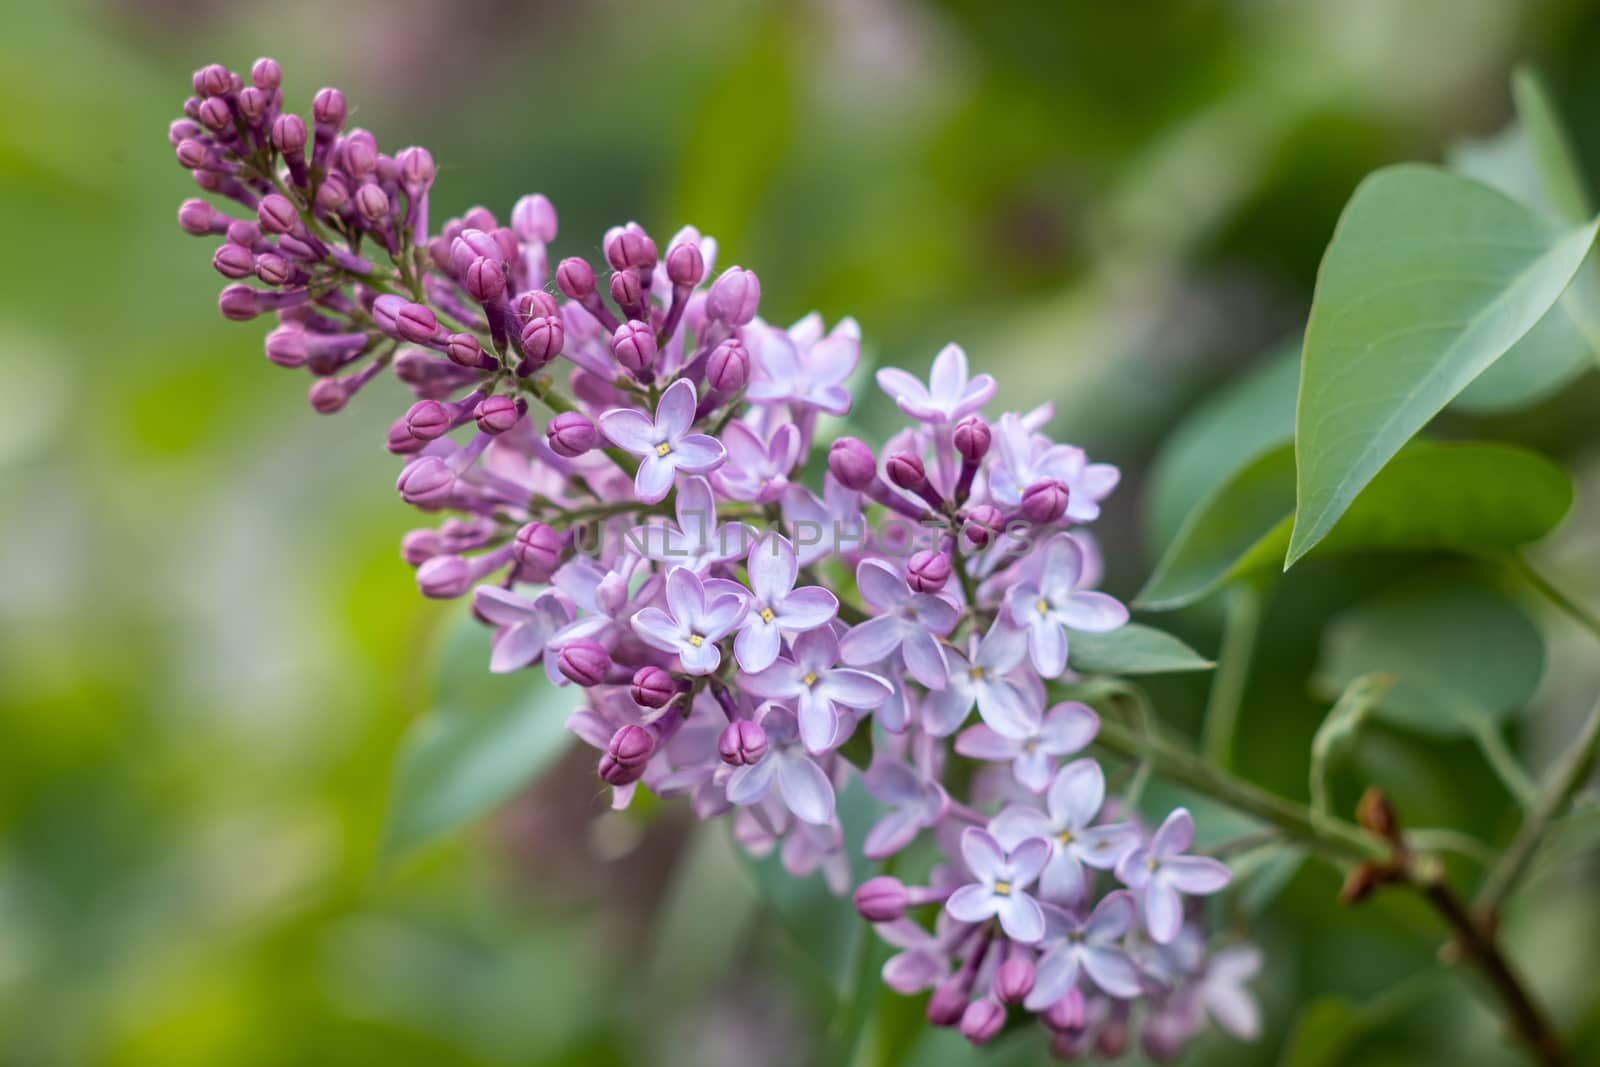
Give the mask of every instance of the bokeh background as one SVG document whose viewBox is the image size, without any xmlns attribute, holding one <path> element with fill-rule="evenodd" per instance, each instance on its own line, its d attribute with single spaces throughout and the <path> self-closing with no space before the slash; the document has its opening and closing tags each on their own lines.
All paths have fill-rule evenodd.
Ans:
<svg viewBox="0 0 1600 1067">
<path fill-rule="evenodd" d="M 560 253 L 596 252 L 605 226 L 634 217 L 662 236 L 691 220 L 761 275 L 768 318 L 854 314 L 865 328 L 868 361 L 923 369 L 944 339 L 960 339 L 1014 407 L 1055 400 L 1058 432 L 1128 472 L 1104 527 L 1114 592 L 1131 594 L 1161 546 L 1140 506 L 1144 473 L 1183 413 L 1303 324 L 1319 257 L 1341 205 L 1364 172 L 1395 159 L 1431 159 L 1508 121 L 1510 70 L 1525 61 L 1545 75 L 1591 174 L 1600 174 L 1600 3 L 1474 0 L 1009 4 L 975 0 L 714 0 L 681 4 L 404 0 L 246 4 L 176 0 L 10 0 L 0 18 L 0 992 L 0 1065 L 471 1065 L 816 1063 L 831 1003 L 715 828 L 699 831 L 669 809 L 606 817 L 587 753 L 564 758 L 497 815 L 397 863 L 379 849 L 396 752 L 437 691 L 429 664 L 461 607 L 423 602 L 396 550 L 413 517 L 395 496 L 381 434 L 401 398 L 370 391 L 340 419 L 313 416 L 296 378 L 264 362 L 260 328 L 220 320 L 208 245 L 178 231 L 173 212 L 190 187 L 163 136 L 199 64 L 279 57 L 293 106 L 338 83 L 385 147 L 425 143 L 440 162 L 436 216 L 542 190 L 561 210 Z M 1276 1064 L 1297 1025 L 1303 1064 L 1510 1063 L 1492 1019 L 1439 957 L 1440 931 L 1402 900 L 1338 910 L 1334 873 L 1307 866 L 1248 931 L 1268 947 L 1267 1036 L 1250 1048 L 1214 1036 L 1192 1051 L 1193 1063 Z M 1325 707 L 1305 692 L 1318 625 L 1350 595 L 1347 573 L 1311 567 L 1276 599 L 1246 704 L 1239 762 L 1246 774 L 1300 797 L 1308 740 Z M 1600 901 L 1590 872 L 1542 883 L 1507 920 L 1511 947 L 1570 1032 L 1592 1052 L 1600 1030 Z M 1510 807 L 1470 746 L 1422 743 L 1377 731 L 1355 761 L 1431 821 L 1503 837 Z M 1591 372 L 1561 399 L 1486 427 L 1560 454 L 1582 481 L 1579 510 L 1538 560 L 1579 596 L 1598 597 L 1596 383 Z M 1572 634 L 1546 618 L 1551 667 L 1517 747 L 1536 765 L 1560 749 L 1600 672 Z M 948 1035 L 923 1036 L 905 1063 L 1042 1063 L 1032 1033 L 976 1058 Z M 1192 728 L 1204 681 L 1164 689 L 1163 713 Z M 1203 607 L 1174 624 L 1200 649 L 1215 650 L 1217 618 Z M 860 418 L 883 425 L 888 405 L 870 402 Z"/>
</svg>

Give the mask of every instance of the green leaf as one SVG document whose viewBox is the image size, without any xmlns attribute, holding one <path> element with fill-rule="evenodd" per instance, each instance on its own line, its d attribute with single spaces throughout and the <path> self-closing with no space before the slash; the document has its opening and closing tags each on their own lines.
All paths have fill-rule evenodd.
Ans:
<svg viewBox="0 0 1600 1067">
<path fill-rule="evenodd" d="M 1321 265 L 1303 356 L 1296 426 L 1298 507 L 1285 563 L 1298 561 L 1328 534 L 1363 489 L 1418 430 L 1535 326 L 1566 289 L 1595 240 L 1597 222 L 1564 230 L 1486 186 L 1432 167 L 1402 166 L 1381 170 L 1362 183 L 1346 208 Z"/>
<path fill-rule="evenodd" d="M 1281 843 L 1275 843 L 1250 852 L 1229 862 L 1235 873 L 1236 886 L 1235 891 L 1240 911 L 1246 916 L 1254 917 L 1261 914 L 1279 897 L 1302 867 L 1309 855 L 1306 849 Z"/>
<path fill-rule="evenodd" d="M 391 860 L 488 812 L 521 790 L 566 751 L 573 739 L 565 727 L 569 699 L 537 668 L 500 676 L 488 672 L 490 631 L 466 615 L 445 639 L 435 671 L 437 691 L 433 709 L 411 725 L 402 742 L 394 776 L 382 854 Z"/>
<path fill-rule="evenodd" d="M 1214 663 L 1202 657 L 1178 638 L 1158 629 L 1135 623 L 1129 623 L 1109 633 L 1069 632 L 1069 665 L 1079 672 L 1128 675 L 1207 670 L 1214 667 Z"/>
<path fill-rule="evenodd" d="M 1256 367 L 1207 398 L 1168 438 L 1152 468 L 1144 501 L 1153 546 L 1169 546 L 1187 516 L 1214 490 L 1263 453 L 1293 440 L 1295 403 L 1299 380 L 1301 339 L 1297 337 L 1271 351 Z"/>
<path fill-rule="evenodd" d="M 1522 447 L 1489 442 L 1455 443 L 1414 442 L 1406 446 L 1366 488 L 1312 554 L 1312 559 L 1363 551 L 1480 551 L 1511 548 L 1542 538 L 1560 521 L 1572 504 L 1571 481 L 1562 468 L 1545 457 Z M 1194 510 L 1134 603 L 1146 610 L 1171 610 L 1200 600 L 1232 581 L 1275 569 L 1288 543 L 1293 519 L 1293 453 L 1287 446 L 1259 458 Z"/>
<path fill-rule="evenodd" d="M 1585 183 L 1568 138 L 1545 91 L 1531 72 L 1518 72 L 1513 86 L 1518 118 L 1495 138 L 1460 146 L 1450 156 L 1451 167 L 1556 220 L 1578 225 L 1592 215 Z M 1508 411 L 1531 406 L 1556 392 L 1593 365 L 1600 346 L 1600 270 L 1591 254 L 1559 301 L 1522 340 L 1461 393 L 1452 407 L 1475 414 Z"/>
<path fill-rule="evenodd" d="M 1279 1061 L 1280 1067 L 1335 1067 L 1344 1062 L 1347 1054 L 1364 1029 L 1358 1010 L 1350 1001 L 1338 996 L 1324 996 L 1312 1001 L 1301 1010 L 1284 1045 Z"/>
<path fill-rule="evenodd" d="M 1340 616 L 1327 628 L 1313 687 L 1329 697 L 1365 674 L 1392 673 L 1396 684 L 1375 704 L 1375 716 L 1404 729 L 1435 736 L 1471 736 L 1485 722 L 1502 722 L 1524 706 L 1536 689 L 1543 671 L 1544 646 L 1541 634 L 1518 605 L 1466 568 L 1446 568 L 1395 586 Z"/>
</svg>

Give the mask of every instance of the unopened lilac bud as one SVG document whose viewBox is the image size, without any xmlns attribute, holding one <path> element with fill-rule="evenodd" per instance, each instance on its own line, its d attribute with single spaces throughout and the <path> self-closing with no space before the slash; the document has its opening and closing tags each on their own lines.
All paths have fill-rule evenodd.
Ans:
<svg viewBox="0 0 1600 1067">
<path fill-rule="evenodd" d="M 554 316 L 540 316 L 529 321 L 521 331 L 522 350 L 527 360 L 537 369 L 549 363 L 560 354 L 564 345 L 565 335 L 561 319 Z"/>
<path fill-rule="evenodd" d="M 1002 964 L 995 974 L 994 983 L 994 991 L 1003 1002 L 1011 1004 L 1021 1003 L 1032 990 L 1036 979 L 1036 972 L 1034 964 L 1024 956 L 1013 956 Z"/>
<path fill-rule="evenodd" d="M 426 508 L 441 506 L 449 500 L 454 488 L 455 474 L 443 460 L 436 456 L 423 456 L 405 466 L 397 482 L 397 487 L 403 499 L 408 503 Z"/>
<path fill-rule="evenodd" d="M 324 88 L 317 93 L 313 102 L 313 117 L 316 122 L 338 129 L 342 128 L 346 118 L 347 107 L 343 93 L 335 88 Z"/>
<path fill-rule="evenodd" d="M 1082 1029 L 1086 1022 L 1086 1006 L 1083 993 L 1075 986 L 1059 999 L 1047 1007 L 1041 1014 L 1042 1021 L 1054 1031 L 1074 1031 Z"/>
<path fill-rule="evenodd" d="M 302 153 L 308 141 L 308 132 L 303 119 L 298 114 L 286 113 L 277 117 L 272 126 L 272 143 L 278 150 L 286 155 Z"/>
<path fill-rule="evenodd" d="M 842 437 L 835 440 L 830 449 L 828 459 L 829 470 L 833 477 L 848 489 L 859 491 L 867 488 L 876 479 L 876 460 L 871 450 L 865 443 L 854 437 Z"/>
<path fill-rule="evenodd" d="M 378 165 L 378 153 L 375 139 L 364 131 L 358 130 L 352 132 L 343 142 L 339 152 L 338 160 L 341 168 L 352 178 L 360 182 L 374 173 Z"/>
<path fill-rule="evenodd" d="M 268 334 L 265 343 L 265 351 L 270 361 L 280 366 L 292 368 L 304 365 L 309 353 L 303 331 L 292 327 L 279 327 Z"/>
<path fill-rule="evenodd" d="M 992 433 L 988 423 L 979 416 L 973 415 L 963 419 L 957 424 L 953 432 L 953 442 L 958 453 L 969 463 L 978 463 L 987 455 L 992 439 Z"/>
<path fill-rule="evenodd" d="M 401 417 L 393 422 L 387 431 L 385 447 L 390 453 L 398 455 L 412 455 L 420 451 L 426 446 L 427 442 L 421 441 L 412 436 L 406 425 L 405 418 Z"/>
<path fill-rule="evenodd" d="M 185 232 L 195 236 L 202 236 L 211 233 L 213 224 L 220 217 L 220 213 L 208 202 L 195 198 L 184 201 L 179 210 L 178 219 L 181 227 Z"/>
<path fill-rule="evenodd" d="M 247 121 L 253 124 L 258 122 L 262 118 L 271 102 L 271 96 L 258 88 L 252 86 L 244 88 L 239 94 L 238 101 L 239 111 Z"/>
<path fill-rule="evenodd" d="M 908 583 L 914 591 L 924 593 L 932 593 L 943 589 L 950 577 L 952 569 L 950 557 L 944 553 L 932 549 L 918 551 L 911 556 L 907 565 L 907 573 Z"/>
<path fill-rule="evenodd" d="M 467 269 L 464 280 L 468 293 L 476 300 L 482 303 L 494 301 L 504 293 L 506 285 L 505 275 L 500 261 L 479 256 Z"/>
<path fill-rule="evenodd" d="M 382 223 L 388 216 L 391 204 L 387 195 L 378 185 L 369 183 L 361 186 L 357 191 L 355 197 L 355 205 L 358 212 L 370 223 Z"/>
<path fill-rule="evenodd" d="M 439 331 L 438 320 L 433 311 L 422 303 L 404 303 L 395 313 L 395 328 L 400 337 L 409 342 L 419 344 L 431 341 Z"/>
<path fill-rule="evenodd" d="M 348 389 L 340 380 L 331 377 L 319 379 L 309 388 L 308 399 L 313 409 L 320 414 L 333 414 L 343 409 L 349 398 Z"/>
<path fill-rule="evenodd" d="M 704 275 L 704 259 L 698 244 L 692 241 L 680 241 L 669 248 L 665 260 L 668 279 L 676 286 L 692 287 L 699 284 Z"/>
<path fill-rule="evenodd" d="M 1058 480 L 1045 480 L 1029 486 L 1024 492 L 1020 508 L 1022 516 L 1029 522 L 1038 525 L 1045 525 L 1060 519 L 1065 512 L 1069 497 L 1068 487 Z"/>
<path fill-rule="evenodd" d="M 633 222 L 624 227 L 617 227 L 608 232 L 603 243 L 604 255 L 613 269 L 620 272 L 632 269 L 649 271 L 654 268 L 657 258 L 657 249 L 653 241 L 640 226 Z"/>
<path fill-rule="evenodd" d="M 1003 1005 L 993 997 L 984 997 L 968 1005 L 961 1019 L 960 1032 L 968 1041 L 975 1045 L 982 1045 L 993 1039 L 1000 1031 L 1004 1024 L 1006 1015 Z"/>
<path fill-rule="evenodd" d="M 521 417 L 522 410 L 513 398 L 502 395 L 495 395 L 485 399 L 478 404 L 474 412 L 474 416 L 477 426 L 482 432 L 493 435 L 504 433 L 513 428 Z"/>
<path fill-rule="evenodd" d="M 635 374 L 639 374 L 649 369 L 655 361 L 657 350 L 654 334 L 645 323 L 635 320 L 631 320 L 620 325 L 611 337 L 611 351 L 619 363 L 626 369 Z"/>
<path fill-rule="evenodd" d="M 404 561 L 410 566 L 417 567 L 441 552 L 441 539 L 437 530 L 430 528 L 423 528 L 408 532 L 401 540 L 401 554 Z"/>
<path fill-rule="evenodd" d="M 316 194 L 316 207 L 320 213 L 329 215 L 338 213 L 349 200 L 349 188 L 344 178 L 337 174 L 328 174 L 324 179 Z"/>
<path fill-rule="evenodd" d="M 251 250 L 262 236 L 259 224 L 243 219 L 230 222 L 227 228 L 227 239 L 232 243 Z"/>
<path fill-rule="evenodd" d="M 197 138 L 202 135 L 202 129 L 197 122 L 190 119 L 179 119 L 173 121 L 169 126 L 168 136 L 170 144 L 175 147 L 184 141 Z"/>
<path fill-rule="evenodd" d="M 225 277 L 236 280 L 251 276 L 255 271 L 255 258 L 249 249 L 230 242 L 219 247 L 213 257 L 213 267 Z"/>
<path fill-rule="evenodd" d="M 511 215 L 511 227 L 519 239 L 528 242 L 549 242 L 555 239 L 558 229 L 557 215 L 551 202 L 542 194 L 530 194 L 520 198 L 513 207 Z"/>
<path fill-rule="evenodd" d="M 614 786 L 624 786 L 636 781 L 642 776 L 654 752 L 655 738 L 650 732 L 642 727 L 630 724 L 622 727 L 613 735 L 606 752 L 599 761 L 598 772 L 601 779 Z"/>
<path fill-rule="evenodd" d="M 212 96 L 203 101 L 199 107 L 198 118 L 203 125 L 214 131 L 220 131 L 229 125 L 232 121 L 232 111 L 225 99 L 219 96 Z"/>
<path fill-rule="evenodd" d="M 242 284 L 226 286 L 219 296 L 219 308 L 224 317 L 234 321 L 250 321 L 260 313 L 255 290 Z"/>
<path fill-rule="evenodd" d="M 612 273 L 609 284 L 610 293 L 613 301 L 626 311 L 641 311 L 644 299 L 639 277 L 632 271 Z"/>
<path fill-rule="evenodd" d="M 418 146 L 410 146 L 398 153 L 395 158 L 401 182 L 409 189 L 425 188 L 432 184 L 436 176 L 436 165 L 430 152 L 425 148 Z"/>
<path fill-rule="evenodd" d="M 446 355 L 454 363 L 462 367 L 479 368 L 482 357 L 482 347 L 474 335 L 465 333 L 451 334 L 446 343 Z"/>
<path fill-rule="evenodd" d="M 743 344 L 736 339 L 731 338 L 722 342 L 711 352 L 706 365 L 706 381 L 714 390 L 732 393 L 744 388 L 748 381 L 750 368 L 750 360 L 748 351 Z"/>
<path fill-rule="evenodd" d="M 892 876 L 884 875 L 872 878 L 861 885 L 854 894 L 854 903 L 859 914 L 869 922 L 889 922 L 903 918 L 909 903 L 909 895 L 903 883 Z"/>
<path fill-rule="evenodd" d="M 212 63 L 202 68 L 197 72 L 194 84 L 196 92 L 210 96 L 220 96 L 230 91 L 233 85 L 231 72 L 224 65 Z"/>
<path fill-rule="evenodd" d="M 517 562 L 536 574 L 547 575 L 555 570 L 560 563 L 562 547 L 560 535 L 550 526 L 539 522 L 532 522 L 520 527 L 513 541 L 513 555 Z"/>
<path fill-rule="evenodd" d="M 933 1026 L 946 1027 L 956 1026 L 964 1016 L 968 1005 L 968 990 L 959 974 L 946 979 L 938 986 L 930 998 L 926 1011 L 928 1020 Z"/>
<path fill-rule="evenodd" d="M 548 315 L 558 317 L 562 314 L 561 306 L 552 294 L 538 289 L 521 292 L 513 302 L 513 307 L 523 322 L 533 318 Z"/>
<path fill-rule="evenodd" d="M 630 690 L 631 696 L 638 705 L 645 708 L 658 709 L 666 706 L 677 695 L 677 688 L 668 672 L 662 668 L 655 666 L 645 666 L 636 671 L 632 679 Z"/>
<path fill-rule="evenodd" d="M 418 587 L 423 596 L 433 599 L 452 599 L 462 596 L 470 589 L 473 579 L 472 568 L 466 560 L 456 555 L 436 555 L 419 565 L 416 575 Z"/>
<path fill-rule="evenodd" d="M 490 235 L 499 249 L 501 259 L 508 263 L 517 259 L 521 250 L 518 240 L 514 232 L 508 227 L 497 227 L 491 231 Z"/>
<path fill-rule="evenodd" d="M 891 455 L 886 464 L 886 470 L 889 480 L 898 487 L 909 490 L 916 490 L 926 482 L 926 473 L 922 460 L 915 454 L 908 451 L 900 451 Z"/>
<path fill-rule="evenodd" d="M 987 546 L 990 542 L 1004 527 L 1003 515 L 995 506 L 984 504 L 972 508 L 967 513 L 962 532 L 973 545 L 980 548 Z"/>
<path fill-rule="evenodd" d="M 256 258 L 256 273 L 258 278 L 266 284 L 277 287 L 287 285 L 294 276 L 294 269 L 288 260 L 274 253 L 266 253 Z"/>
<path fill-rule="evenodd" d="M 732 722 L 722 731 L 718 741 L 718 751 L 723 761 L 733 766 L 751 765 L 760 761 L 767 753 L 768 741 L 764 730 L 756 723 L 746 720 Z"/>
<path fill-rule="evenodd" d="M 280 65 L 276 60 L 269 57 L 263 57 L 257 59 L 252 66 L 251 73 L 252 83 L 256 88 L 267 91 L 271 91 L 280 87 L 282 79 L 282 70 Z"/>
<path fill-rule="evenodd" d="M 210 161 L 210 153 L 205 143 L 196 139 L 185 139 L 176 146 L 176 158 L 182 166 L 191 169 L 204 168 Z"/>
<path fill-rule="evenodd" d="M 564 677 L 578 685 L 588 687 L 600 684 L 604 679 L 611 664 L 609 653 L 598 641 L 587 638 L 578 638 L 563 646 L 558 656 L 557 666 Z"/>
<path fill-rule="evenodd" d="M 546 434 L 550 447 L 557 455 L 567 458 L 573 458 L 587 452 L 595 446 L 598 440 L 596 427 L 589 418 L 578 412 L 563 412 L 554 416 L 546 426 Z"/>
<path fill-rule="evenodd" d="M 562 293 L 571 299 L 581 301 L 595 293 L 596 281 L 594 270 L 587 261 L 579 257 L 568 257 L 559 263 L 556 273 L 557 284 Z"/>
<path fill-rule="evenodd" d="M 293 232 L 299 226 L 299 215 L 293 203 L 287 197 L 274 193 L 263 198 L 258 207 L 258 220 L 263 230 L 268 233 L 283 234 Z"/>
<path fill-rule="evenodd" d="M 713 283 L 707 297 L 706 312 L 709 318 L 731 326 L 744 325 L 753 319 L 759 304 L 760 294 L 759 280 L 753 272 L 735 266 L 726 271 Z"/>
<path fill-rule="evenodd" d="M 411 435 L 418 440 L 429 441 L 436 439 L 448 432 L 452 425 L 452 414 L 445 405 L 436 400 L 424 399 L 412 405 L 405 417 L 406 426 Z"/>
</svg>

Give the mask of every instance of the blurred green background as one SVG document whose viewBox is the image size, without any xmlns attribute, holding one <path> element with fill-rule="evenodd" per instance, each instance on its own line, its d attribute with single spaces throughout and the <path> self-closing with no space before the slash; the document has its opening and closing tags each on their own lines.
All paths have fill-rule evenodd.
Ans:
<svg viewBox="0 0 1600 1067">
<path fill-rule="evenodd" d="M 396 497 L 382 435 L 402 396 L 373 390 L 337 420 L 311 414 L 303 385 L 261 358 L 262 327 L 227 324 L 215 313 L 210 248 L 176 229 L 175 205 L 193 190 L 163 137 L 199 64 L 278 57 L 291 107 L 336 83 L 386 150 L 421 142 L 440 162 L 435 217 L 541 190 L 559 206 L 562 254 L 597 252 L 604 227 L 634 217 L 662 238 L 691 220 L 762 277 L 766 316 L 786 322 L 812 308 L 861 320 L 870 361 L 924 369 L 943 340 L 959 339 L 1014 407 L 1055 400 L 1055 431 L 1128 472 L 1103 528 L 1114 592 L 1132 594 L 1160 546 L 1141 520 L 1142 473 L 1184 411 L 1303 323 L 1318 261 L 1340 207 L 1364 172 L 1393 159 L 1435 159 L 1460 138 L 1490 135 L 1509 118 L 1508 72 L 1527 61 L 1544 74 L 1593 175 L 1600 167 L 1600 2 L 1000 3 L 971 0 L 719 0 L 690 4 L 395 0 L 249 5 L 182 0 L 10 0 L 0 27 L 0 758 L 0 1065 L 813 1064 L 829 1004 L 729 853 L 721 828 L 699 831 L 670 809 L 606 816 L 587 753 L 575 753 L 493 819 L 397 865 L 378 861 L 389 782 L 402 735 L 432 699 L 427 655 L 462 609 L 420 600 L 396 544 L 415 519 Z M 1339 911 L 1334 873 L 1307 867 L 1249 932 L 1268 946 L 1267 1037 L 1251 1048 L 1208 1037 L 1193 1063 L 1274 1063 L 1307 1003 L 1339 1037 L 1313 1040 L 1325 1064 L 1510 1063 L 1492 1019 L 1435 958 L 1440 932 L 1404 900 Z M 1245 709 L 1240 765 L 1252 777 L 1301 797 L 1308 740 L 1324 709 L 1305 690 L 1321 621 L 1353 596 L 1348 571 L 1311 566 L 1279 590 Z M 1600 907 L 1590 874 L 1543 884 L 1508 917 L 1511 948 L 1580 1043 L 1600 1034 Z M 1470 746 L 1426 744 L 1378 732 L 1361 745 L 1355 774 L 1379 778 L 1426 820 L 1503 839 L 1511 809 Z M 1478 428 L 1551 449 L 1580 477 L 1580 508 L 1538 561 L 1579 597 L 1600 597 L 1593 373 L 1564 398 Z M 1536 765 L 1558 751 L 1600 677 L 1597 659 L 1552 618 L 1549 670 L 1518 747 Z M 1032 1033 L 976 1060 L 948 1034 L 923 1038 L 913 1064 L 1043 1062 Z M 1163 689 L 1163 713 L 1192 727 L 1204 680 Z M 1201 607 L 1176 624 L 1203 651 L 1216 649 L 1216 616 Z M 883 427 L 890 407 L 874 398 L 859 417 Z"/>
</svg>

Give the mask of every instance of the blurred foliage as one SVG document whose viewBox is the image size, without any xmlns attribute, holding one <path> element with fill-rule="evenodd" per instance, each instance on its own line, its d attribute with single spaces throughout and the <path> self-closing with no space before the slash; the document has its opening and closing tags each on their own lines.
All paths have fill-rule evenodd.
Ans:
<svg viewBox="0 0 1600 1067">
<path fill-rule="evenodd" d="M 1512 115 L 1510 69 L 1521 60 L 1540 69 L 1570 130 L 1577 174 L 1600 175 L 1600 3 L 1473 0 L 1300 5 L 1244 0 L 1163 5 L 978 3 L 974 0 L 715 0 L 689 5 L 405 1 L 249 6 L 189 0 L 13 0 L 0 39 L 0 240 L 9 253 L 0 272 L 0 576 L 0 1064 L 405 1064 L 815 1063 L 840 1001 L 801 976 L 805 957 L 757 900 L 723 833 L 693 832 L 669 806 L 609 815 L 585 755 L 573 755 L 482 828 L 386 867 L 379 860 L 390 781 L 405 731 L 431 706 L 427 664 L 458 609 L 420 600 L 395 547 L 408 523 L 380 437 L 400 394 L 374 390 L 340 420 L 319 420 L 259 351 L 260 330 L 219 320 L 207 252 L 172 223 L 188 184 L 162 136 L 198 64 L 276 55 L 295 101 L 336 82 L 383 144 L 426 143 L 441 162 L 438 215 L 540 189 L 562 210 L 562 251 L 594 251 L 605 226 L 632 216 L 662 234 L 689 220 L 724 240 L 722 259 L 758 268 L 771 318 L 858 316 L 873 359 L 920 370 L 952 336 L 1000 380 L 1004 404 L 1057 403 L 1059 432 L 1127 472 L 1103 527 L 1113 592 L 1133 593 L 1189 508 L 1239 463 L 1288 439 L 1257 405 L 1209 409 L 1226 436 L 1211 459 L 1150 462 L 1183 413 L 1303 325 L 1315 271 L 1339 210 L 1366 171 L 1496 135 Z M 1237 912 L 1268 950 L 1266 1039 L 1247 1049 L 1213 1036 L 1190 1058 L 1212 1064 L 1496 1064 L 1510 1061 L 1492 1018 L 1458 981 L 1438 981 L 1440 930 L 1406 899 L 1336 911 L 1334 874 L 1305 863 L 1265 913 Z M 1331 695 L 1307 691 L 1324 625 L 1417 569 L 1413 558 L 1311 560 L 1280 581 L 1267 605 L 1234 760 L 1240 771 L 1289 796 L 1306 796 L 1308 752 Z M 1413 824 L 1453 827 L 1503 842 L 1515 815 L 1473 740 L 1420 739 L 1370 721 L 1327 775 L 1333 805 L 1346 811 L 1365 782 L 1382 780 Z M 1600 378 L 1587 368 L 1565 394 L 1521 413 L 1448 415 L 1443 435 L 1518 440 L 1556 454 L 1579 481 L 1577 511 L 1538 549 L 1538 565 L 1579 599 L 1600 600 L 1600 460 L 1593 433 Z M 1600 1001 L 1588 948 L 1600 940 L 1600 899 L 1554 864 L 1534 899 L 1506 916 L 1509 946 L 1571 1034 L 1600 1043 Z M 1600 663 L 1560 619 L 1538 615 L 1549 665 L 1512 743 L 1536 767 L 1558 752 L 1600 679 Z M 919 1005 L 878 991 L 869 1044 L 923 1065 L 1038 1062 L 1037 1039 L 1019 1034 L 978 1060 L 954 1034 L 923 1032 Z M 1197 724 L 1206 681 L 1178 673 L 1151 681 L 1162 715 L 1182 729 Z M 1173 628 L 1207 656 L 1217 647 L 1217 610 L 1206 602 L 1177 615 Z M 893 406 L 866 392 L 856 418 L 881 439 Z M 1574 815 L 1567 854 L 1592 857 L 1593 826 Z"/>
</svg>

